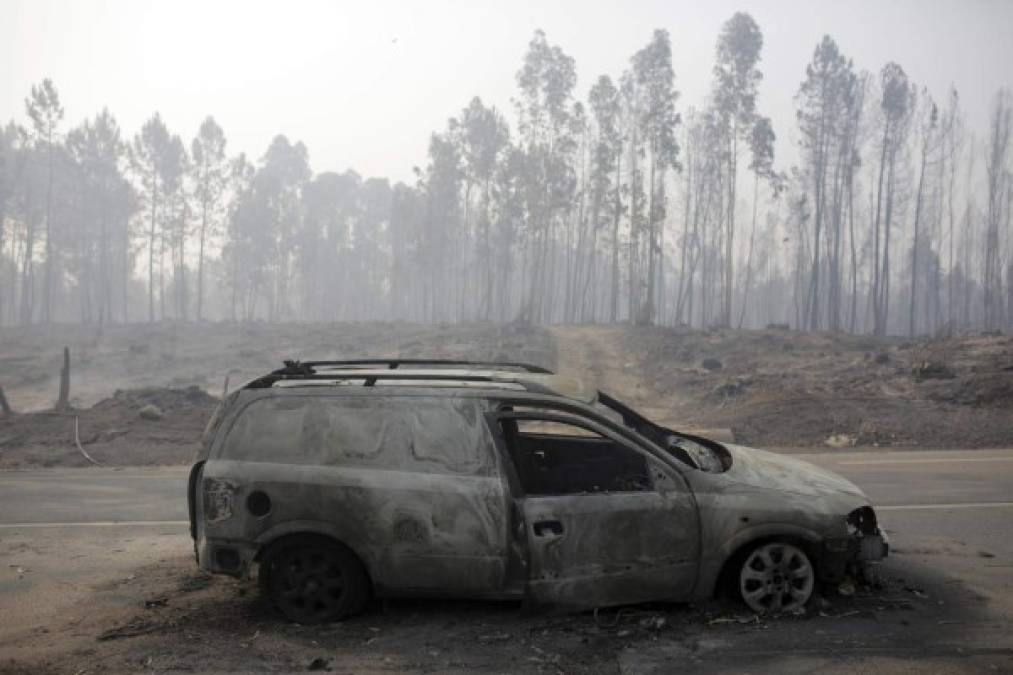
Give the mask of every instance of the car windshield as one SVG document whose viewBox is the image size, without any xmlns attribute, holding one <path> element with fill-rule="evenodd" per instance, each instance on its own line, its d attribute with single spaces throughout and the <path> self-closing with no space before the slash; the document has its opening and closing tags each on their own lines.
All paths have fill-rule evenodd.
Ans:
<svg viewBox="0 0 1013 675">
<path fill-rule="evenodd" d="M 685 464 L 705 472 L 718 473 L 727 469 L 727 464 L 723 457 L 715 448 L 661 426 L 651 421 L 622 402 L 599 390 L 595 406 L 601 414 L 647 438 Z"/>
</svg>

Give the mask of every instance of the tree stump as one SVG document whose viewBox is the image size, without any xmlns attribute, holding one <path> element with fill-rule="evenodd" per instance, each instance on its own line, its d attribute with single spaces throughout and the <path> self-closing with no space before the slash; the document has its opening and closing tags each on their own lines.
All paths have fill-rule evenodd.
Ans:
<svg viewBox="0 0 1013 675">
<path fill-rule="evenodd" d="M 70 355 L 68 347 L 64 347 L 63 358 L 63 366 L 60 372 L 60 384 L 59 397 L 56 406 L 56 411 L 65 411 L 69 409 L 70 373 Z"/>
</svg>

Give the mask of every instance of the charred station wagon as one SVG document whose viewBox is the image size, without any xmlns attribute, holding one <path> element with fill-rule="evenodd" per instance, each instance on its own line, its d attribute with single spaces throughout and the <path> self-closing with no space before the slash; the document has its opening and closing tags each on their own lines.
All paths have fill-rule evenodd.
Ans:
<svg viewBox="0 0 1013 675">
<path fill-rule="evenodd" d="M 515 599 L 574 608 L 709 597 L 726 581 L 758 612 L 797 610 L 808 602 L 818 582 L 837 582 L 850 570 L 885 557 L 889 546 L 868 499 L 852 482 L 799 460 L 684 434 L 656 425 L 614 398 L 527 364 L 388 360 L 290 363 L 230 394 L 214 413 L 189 480 L 190 520 L 199 566 L 206 571 L 246 577 L 255 563 L 263 590 L 288 618 L 304 623 L 338 620 L 362 610 L 369 596 L 423 595 Z"/>
</svg>

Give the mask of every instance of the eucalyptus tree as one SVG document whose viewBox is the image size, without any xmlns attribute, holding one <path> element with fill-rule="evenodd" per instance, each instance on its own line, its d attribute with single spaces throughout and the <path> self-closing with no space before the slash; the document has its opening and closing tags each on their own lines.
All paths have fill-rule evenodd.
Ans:
<svg viewBox="0 0 1013 675">
<path fill-rule="evenodd" d="M 576 186 L 573 171 L 573 157 L 576 147 L 573 131 L 573 92 L 576 82 L 575 60 L 556 45 L 549 45 L 545 33 L 538 29 L 529 43 L 522 67 L 515 76 L 521 95 L 516 101 L 521 148 L 526 154 L 528 167 L 526 188 L 527 220 L 526 234 L 531 264 L 526 312 L 530 320 L 541 321 L 551 319 L 553 288 L 550 275 L 556 268 L 552 263 L 555 246 L 556 227 L 571 206 Z"/>
<path fill-rule="evenodd" d="M 161 319 L 166 319 L 165 290 L 165 254 L 168 249 L 172 275 L 172 313 L 175 318 L 185 320 L 187 316 L 187 301 L 185 268 L 186 262 L 185 248 L 188 235 L 189 213 L 189 202 L 185 187 L 185 177 L 188 172 L 189 158 L 182 140 L 178 135 L 171 135 L 161 159 L 160 170 L 164 199 L 159 254 L 159 301 Z"/>
<path fill-rule="evenodd" d="M 220 221 L 225 191 L 228 182 L 229 162 L 226 153 L 226 140 L 223 130 L 212 117 L 208 116 L 202 123 L 197 135 L 191 142 L 191 180 L 199 213 L 197 282 L 196 299 L 196 320 L 201 321 L 203 317 L 205 265 L 205 250 L 208 238 L 216 236 L 220 230 Z"/>
<path fill-rule="evenodd" d="M 946 205 L 948 257 L 947 290 L 947 318 L 950 323 L 956 321 L 954 280 L 956 275 L 955 268 L 956 211 L 955 206 L 957 190 L 956 180 L 964 147 L 966 131 L 959 103 L 959 93 L 952 86 L 948 95 L 948 104 L 943 116 L 944 121 L 942 127 L 943 180 Z"/>
<path fill-rule="evenodd" d="M 708 325 L 711 320 L 711 297 L 717 286 L 715 278 L 723 271 L 716 269 L 721 231 L 723 227 L 723 173 L 726 162 L 722 151 L 724 134 L 720 117 L 712 105 L 703 111 L 690 110 L 684 134 L 685 159 L 683 199 L 683 230 L 680 242 L 680 271 L 676 294 L 673 321 L 693 324 L 695 311 L 699 311 L 700 325 Z"/>
<path fill-rule="evenodd" d="M 100 321 L 113 319 L 113 288 L 118 285 L 120 292 L 120 313 L 123 320 L 127 321 L 128 313 L 126 292 L 132 276 L 131 238 L 130 223 L 137 206 L 137 197 L 133 187 L 123 174 L 127 147 L 118 124 L 107 108 L 68 133 L 66 144 L 79 178 L 80 196 L 77 225 L 75 231 L 78 242 L 78 281 L 83 298 L 81 305 L 83 320 L 90 320 L 90 299 L 93 293 L 97 300 L 97 313 Z M 98 262 L 97 279 L 93 278 L 92 264 Z M 113 279 L 114 272 L 119 278 Z"/>
<path fill-rule="evenodd" d="M 30 96 L 25 99 L 26 110 L 33 127 L 35 142 L 45 148 L 46 165 L 45 214 L 45 266 L 43 291 L 42 321 L 47 324 L 51 320 L 52 286 L 54 256 L 52 219 L 55 145 L 58 134 L 58 127 L 64 116 L 64 110 L 57 91 L 51 80 L 47 78 L 42 83 L 31 88 Z"/>
<path fill-rule="evenodd" d="M 292 265 L 297 235 L 301 225 L 301 198 L 303 189 L 311 175 L 308 159 L 308 151 L 302 142 L 291 143 L 285 135 L 276 135 L 264 155 L 254 181 L 262 205 L 266 210 L 266 221 L 261 224 L 268 229 L 271 245 L 269 249 L 270 269 L 272 276 L 269 296 L 268 317 L 272 320 L 292 317 L 295 309 L 291 303 L 290 285 L 292 280 Z"/>
<path fill-rule="evenodd" d="M 679 147 L 674 133 L 681 119 L 675 110 L 675 103 L 679 95 L 674 86 L 670 39 L 667 30 L 656 30 L 650 43 L 632 58 L 632 71 L 641 100 L 636 121 L 648 154 L 647 255 L 647 291 L 644 306 L 636 308 L 636 320 L 641 323 L 652 323 L 657 313 L 656 300 L 657 288 L 664 285 L 663 264 L 663 226 L 666 210 L 666 173 L 668 169 L 678 169 Z"/>
<path fill-rule="evenodd" d="M 348 319 L 349 289 L 354 280 L 358 263 L 353 246 L 355 236 L 353 230 L 360 216 L 359 192 L 363 181 L 357 172 L 349 170 L 344 173 L 326 172 L 319 174 L 306 184 L 302 194 L 302 223 L 297 250 L 299 274 L 302 284 L 303 316 L 327 320 Z"/>
<path fill-rule="evenodd" d="M 735 216 L 739 141 L 746 141 L 755 121 L 757 88 L 763 76 L 758 67 L 764 38 L 754 19 L 747 13 L 737 12 L 723 25 L 717 44 L 714 72 L 714 104 L 720 115 L 725 136 L 727 169 L 724 245 L 724 278 L 721 322 L 730 326 L 733 288 Z"/>
<path fill-rule="evenodd" d="M 628 207 L 625 209 L 628 223 L 627 266 L 626 278 L 627 282 L 627 319 L 631 324 L 636 321 L 641 294 L 640 273 L 641 235 L 645 229 L 645 205 L 647 200 L 644 188 L 644 175 L 641 160 L 645 155 L 644 141 L 637 123 L 640 116 L 639 108 L 642 103 L 637 80 L 629 70 L 621 75 L 620 84 L 622 123 L 626 130 L 626 138 L 625 147 L 628 167 L 626 183 L 623 188 L 628 198 Z"/>
<path fill-rule="evenodd" d="M 741 329 L 745 315 L 752 277 L 752 266 L 756 232 L 757 215 L 759 199 L 759 185 L 761 177 L 769 182 L 776 198 L 781 189 L 781 179 L 773 169 L 774 147 L 776 136 L 769 118 L 757 117 L 751 130 L 749 140 L 751 159 L 749 166 L 754 175 L 752 207 L 752 216 L 747 257 L 745 263 L 745 279 L 742 290 L 743 298 L 737 327 Z"/>
<path fill-rule="evenodd" d="M 356 278 L 352 286 L 349 300 L 354 311 L 353 318 L 361 320 L 382 317 L 387 306 L 386 297 L 387 288 L 386 279 L 387 266 L 385 260 L 387 235 L 391 218 L 392 190 L 389 179 L 372 177 L 364 180 L 357 191 L 358 213 L 354 231 Z"/>
<path fill-rule="evenodd" d="M 416 189 L 404 183 L 399 182 L 394 185 L 391 191 L 391 206 L 388 229 L 388 237 L 390 248 L 388 271 L 389 290 L 388 294 L 389 306 L 388 312 L 391 317 L 417 321 L 418 316 L 415 312 L 416 304 L 412 295 L 415 270 L 412 264 L 416 257 L 414 248 L 415 242 L 415 228 L 420 219 L 421 210 L 419 193 Z M 487 264 L 494 265 L 491 259 Z"/>
<path fill-rule="evenodd" d="M 163 189 L 164 158 L 168 150 L 170 139 L 168 131 L 157 111 L 143 126 L 139 133 L 135 136 L 130 147 L 129 158 L 134 171 L 140 179 L 143 199 L 147 212 L 148 231 L 147 236 L 148 278 L 148 321 L 155 321 L 154 282 L 155 248 Z"/>
<path fill-rule="evenodd" d="M 421 271 L 422 301 L 425 320 L 433 322 L 457 319 L 461 303 L 453 302 L 455 286 L 448 272 L 457 262 L 456 253 L 452 248 L 461 222 L 461 205 L 459 197 L 462 181 L 461 160 L 457 143 L 447 135 L 434 133 L 431 137 L 428 152 L 429 160 L 422 185 L 425 202 L 425 212 L 419 227 L 417 253 L 419 258 L 418 267 Z"/>
<path fill-rule="evenodd" d="M 251 261 L 254 251 L 251 242 L 255 205 L 253 193 L 253 183 L 255 168 L 243 152 L 229 160 L 227 179 L 230 198 L 227 208 L 225 235 L 222 251 L 222 258 L 226 263 L 227 276 L 224 280 L 224 286 L 230 290 L 229 318 L 234 321 L 252 316 L 252 312 L 247 313 L 248 300 L 253 294 L 254 280 L 256 275 L 255 266 Z M 242 315 L 237 311 L 242 308 Z"/>
<path fill-rule="evenodd" d="M 923 256 L 920 249 L 924 246 L 928 249 L 927 253 L 931 253 L 931 241 L 923 231 L 924 214 L 927 207 L 925 203 L 926 182 L 931 179 L 931 172 L 940 161 L 939 153 L 942 149 L 940 130 L 940 115 L 938 107 L 925 89 L 920 97 L 922 105 L 919 122 L 919 171 L 915 199 L 910 266 L 910 284 L 908 334 L 913 336 L 916 332 L 916 326 L 919 274 L 919 265 Z"/>
<path fill-rule="evenodd" d="M 881 98 L 880 102 L 881 122 L 880 155 L 875 202 L 873 233 L 874 240 L 873 263 L 872 305 L 874 316 L 874 334 L 886 335 L 889 316 L 890 284 L 890 254 L 892 229 L 897 203 L 897 193 L 902 161 L 902 154 L 907 142 L 916 93 L 902 67 L 892 61 L 883 67 L 880 74 Z"/>
<path fill-rule="evenodd" d="M 818 330 L 822 325 L 822 316 L 826 312 L 829 328 L 839 329 L 841 286 L 841 227 L 847 181 L 852 179 L 857 129 L 854 114 L 858 101 L 855 95 L 858 80 L 853 70 L 852 62 L 841 53 L 836 43 L 825 35 L 816 48 L 796 97 L 801 150 L 811 192 L 813 246 L 802 320 L 810 330 Z M 828 294 L 827 303 L 823 303 L 824 288 L 820 282 L 827 277 Z"/>
<path fill-rule="evenodd" d="M 610 317 L 613 322 L 617 320 L 620 241 L 619 226 L 622 213 L 620 176 L 623 145 L 623 136 L 619 128 L 620 104 L 619 91 L 608 75 L 601 75 L 591 89 L 588 98 L 595 134 L 591 156 L 591 241 L 589 249 L 593 254 L 597 249 L 598 234 L 606 225 L 605 217 L 611 222 L 610 235 L 611 254 L 610 273 Z M 584 303 L 584 318 L 598 318 L 592 306 L 587 306 L 589 291 L 593 294 L 598 266 L 591 259 L 581 295 Z"/>
<path fill-rule="evenodd" d="M 479 189 L 479 210 L 475 232 L 475 249 L 472 263 L 476 285 L 481 291 L 472 298 L 472 304 L 478 307 L 478 316 L 488 320 L 491 311 L 493 287 L 492 267 L 487 262 L 492 257 L 491 234 L 492 185 L 497 166 L 510 146 L 509 126 L 503 116 L 493 107 L 485 107 L 480 98 L 476 96 L 462 112 L 456 133 L 462 165 L 462 175 L 464 182 L 464 231 L 471 234 L 472 190 Z"/>
<path fill-rule="evenodd" d="M 493 292 L 494 317 L 500 320 L 513 319 L 512 313 L 515 287 L 516 250 L 521 239 L 525 220 L 527 155 L 513 144 L 506 151 L 496 170 L 493 185 L 494 205 L 492 218 L 496 253 L 490 263 L 494 266 L 496 287 Z"/>
<path fill-rule="evenodd" d="M 39 237 L 39 226 L 45 216 L 45 204 L 38 199 L 39 186 L 45 183 L 42 164 L 39 160 L 40 151 L 27 130 L 23 126 L 12 121 L 5 129 L 7 148 L 7 168 L 10 185 L 7 195 L 7 212 L 10 223 L 9 249 L 10 253 L 11 300 L 9 314 L 12 321 L 27 324 L 33 322 L 36 306 L 35 246 Z"/>
<path fill-rule="evenodd" d="M 995 95 L 989 122 L 988 140 L 985 149 L 986 191 L 987 202 L 985 217 L 984 264 L 982 284 L 983 288 L 984 320 L 986 328 L 997 329 L 1002 325 L 1004 310 L 1002 303 L 1002 274 L 1000 240 L 1000 230 L 1004 224 L 1008 225 L 1010 218 L 1010 210 L 1013 205 L 1013 187 L 1011 179 L 1011 132 L 1013 128 L 1013 98 L 1009 89 L 1002 89 Z"/>
<path fill-rule="evenodd" d="M 13 145 L 7 132 L 7 128 L 0 127 L 0 326 L 5 322 L 5 311 L 7 304 L 7 294 L 13 285 L 8 279 L 7 269 L 8 261 L 5 255 L 5 247 L 7 243 L 7 216 L 13 181 Z"/>
</svg>

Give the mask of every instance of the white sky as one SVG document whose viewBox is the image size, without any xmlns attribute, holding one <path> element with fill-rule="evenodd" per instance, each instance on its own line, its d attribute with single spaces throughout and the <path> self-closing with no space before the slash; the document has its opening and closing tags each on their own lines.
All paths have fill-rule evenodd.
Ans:
<svg viewBox="0 0 1013 675">
<path fill-rule="evenodd" d="M 412 166 L 423 164 L 429 135 L 477 95 L 513 116 L 510 101 L 516 90 L 514 77 L 533 31 L 538 27 L 577 60 L 579 98 L 599 73 L 618 75 L 656 27 L 668 28 L 672 36 L 680 109 L 701 104 L 709 86 L 714 44 L 720 25 L 738 9 L 752 13 L 765 36 L 760 111 L 773 117 L 782 158 L 789 158 L 794 117 L 793 98 L 816 42 L 829 32 L 858 66 L 876 72 L 888 60 L 898 61 L 918 85 L 925 85 L 942 101 L 949 83 L 956 83 L 973 129 L 984 130 L 991 98 L 997 87 L 1013 84 L 1013 0 L 915 0 L 831 2 L 772 0 L 761 2 L 650 0 L 618 2 L 566 1 L 405 0 L 301 1 L 0 0 L 0 120 L 25 120 L 23 100 L 32 84 L 51 76 L 60 92 L 72 125 L 108 106 L 129 136 L 156 110 L 188 143 L 205 114 L 213 114 L 226 131 L 230 152 L 243 150 L 258 159 L 277 132 L 307 143 L 314 171 L 356 169 L 359 173 L 409 180 Z"/>
</svg>

